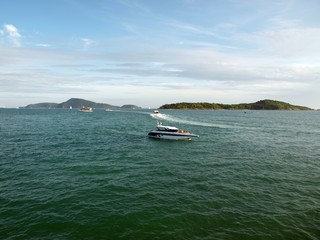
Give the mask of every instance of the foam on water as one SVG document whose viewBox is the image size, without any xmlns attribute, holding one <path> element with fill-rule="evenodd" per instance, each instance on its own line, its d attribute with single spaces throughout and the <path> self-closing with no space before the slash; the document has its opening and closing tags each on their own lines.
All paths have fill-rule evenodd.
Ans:
<svg viewBox="0 0 320 240">
<path fill-rule="evenodd" d="M 171 122 L 182 124 L 183 124 L 206 127 L 216 128 L 227 129 L 238 129 L 247 128 L 249 127 L 245 127 L 236 125 L 231 125 L 214 123 L 192 120 L 175 116 L 169 114 L 157 113 L 153 113 L 141 111 L 119 110 L 111 110 L 114 112 L 129 113 L 140 114 L 149 115 L 153 118 L 157 120 L 161 120 Z"/>
<path fill-rule="evenodd" d="M 205 122 L 197 121 L 185 119 L 167 114 L 157 113 L 159 114 L 150 114 L 151 117 L 158 120 L 163 120 L 171 122 L 175 122 L 177 123 L 190 125 L 206 127 L 219 128 L 227 129 L 234 128 L 243 128 L 239 126 L 220 124 Z"/>
</svg>

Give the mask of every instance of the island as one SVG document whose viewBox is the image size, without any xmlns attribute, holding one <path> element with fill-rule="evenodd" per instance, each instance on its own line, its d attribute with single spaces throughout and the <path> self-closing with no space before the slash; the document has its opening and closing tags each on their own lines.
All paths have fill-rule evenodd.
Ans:
<svg viewBox="0 0 320 240">
<path fill-rule="evenodd" d="M 142 108 L 135 105 L 129 104 L 128 104 L 121 106 L 116 106 L 104 103 L 98 103 L 91 101 L 79 98 L 73 98 L 61 103 L 54 103 L 46 102 L 42 103 L 30 104 L 24 107 L 24 108 L 31 109 L 44 108 L 48 109 L 65 108 L 76 108 L 87 107 L 94 108 L 113 109 L 119 109 L 123 108 L 128 109 L 138 109 Z"/>
<path fill-rule="evenodd" d="M 301 106 L 292 105 L 288 103 L 274 100 L 264 99 L 266 100 L 261 100 L 254 103 L 227 104 L 214 103 L 200 102 L 193 103 L 187 102 L 183 102 L 170 104 L 166 104 L 161 106 L 160 109 L 166 109 L 195 110 L 311 110 L 313 109 L 307 107 Z"/>
</svg>

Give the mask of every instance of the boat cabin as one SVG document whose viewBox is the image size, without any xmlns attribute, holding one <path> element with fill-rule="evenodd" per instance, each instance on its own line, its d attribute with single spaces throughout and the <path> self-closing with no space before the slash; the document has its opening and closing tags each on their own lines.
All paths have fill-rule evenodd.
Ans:
<svg viewBox="0 0 320 240">
<path fill-rule="evenodd" d="M 157 130 L 160 131 L 174 132 L 178 132 L 179 130 L 178 128 L 170 126 L 157 125 Z"/>
</svg>

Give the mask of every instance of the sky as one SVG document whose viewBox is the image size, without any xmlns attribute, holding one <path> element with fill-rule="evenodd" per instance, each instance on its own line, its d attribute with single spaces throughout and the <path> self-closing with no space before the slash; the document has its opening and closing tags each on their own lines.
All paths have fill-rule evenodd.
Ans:
<svg viewBox="0 0 320 240">
<path fill-rule="evenodd" d="M 24 106 L 31 103 L 48 102 L 60 103 L 74 97 L 120 106 L 127 104 L 156 108 L 164 104 L 180 102 L 204 102 L 229 104 L 254 102 L 264 99 L 272 99 L 313 108 L 320 109 L 320 0 L 162 0 L 57 0 L 53 1 L 33 0 L 0 0 L 0 107 L 11 107 Z"/>
</svg>

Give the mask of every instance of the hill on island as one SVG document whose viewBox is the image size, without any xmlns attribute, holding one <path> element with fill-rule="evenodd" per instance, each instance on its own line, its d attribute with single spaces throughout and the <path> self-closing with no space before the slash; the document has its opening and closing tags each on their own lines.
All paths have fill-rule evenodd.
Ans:
<svg viewBox="0 0 320 240">
<path fill-rule="evenodd" d="M 313 110 L 307 107 L 292 105 L 288 103 L 283 102 L 274 100 L 270 100 L 266 99 L 268 100 L 261 100 L 257 102 L 253 103 L 230 104 L 210 103 L 205 102 L 191 103 L 185 102 L 170 104 L 166 104 L 160 107 L 160 109 L 186 109 L 209 110 Z"/>
<path fill-rule="evenodd" d="M 25 107 L 26 108 L 71 108 L 69 107 L 76 108 L 86 107 L 97 108 L 108 108 L 112 109 L 117 108 L 131 108 L 129 109 L 140 108 L 139 106 L 128 104 L 129 105 L 124 105 L 121 107 L 108 104 L 104 103 L 98 103 L 91 101 L 86 100 L 84 99 L 76 98 L 72 98 L 62 103 L 52 103 L 46 102 L 42 103 L 30 104 Z"/>
</svg>

